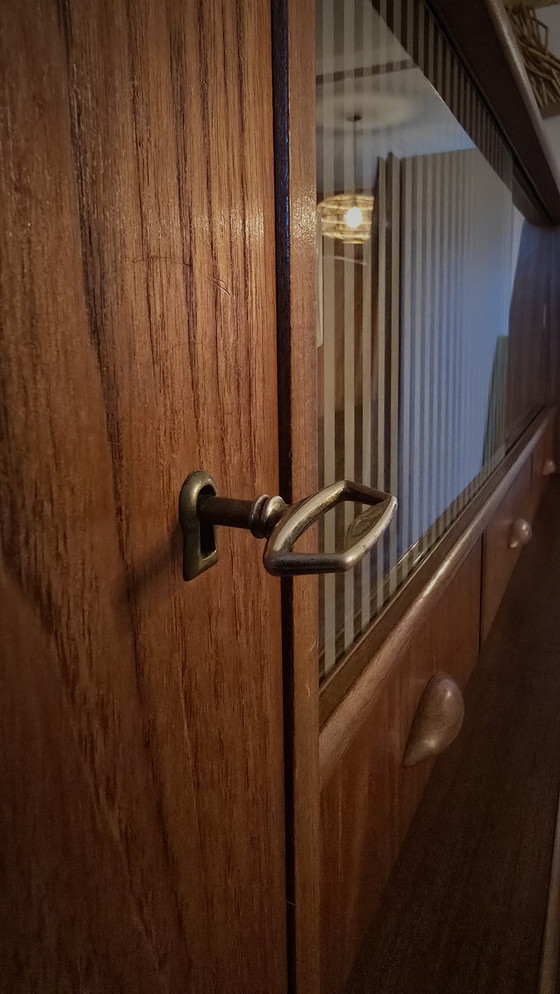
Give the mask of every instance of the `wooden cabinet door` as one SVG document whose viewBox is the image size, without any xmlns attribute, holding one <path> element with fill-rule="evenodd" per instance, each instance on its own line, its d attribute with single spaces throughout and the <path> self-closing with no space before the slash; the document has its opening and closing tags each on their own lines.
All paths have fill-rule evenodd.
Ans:
<svg viewBox="0 0 560 994">
<path fill-rule="evenodd" d="M 3 111 L 1 116 L 0 469 L 2 483 L 0 584 L 1 990 L 14 994 L 108 993 L 281 994 L 286 988 L 281 618 L 280 585 L 262 569 L 260 544 L 247 533 L 222 530 L 220 564 L 191 583 L 183 583 L 176 500 L 189 471 L 202 467 L 214 476 L 223 494 L 244 497 L 278 489 L 273 135 L 270 8 L 259 0 L 169 0 L 164 4 L 145 0 L 9 0 L 2 11 L 1 60 Z"/>
</svg>

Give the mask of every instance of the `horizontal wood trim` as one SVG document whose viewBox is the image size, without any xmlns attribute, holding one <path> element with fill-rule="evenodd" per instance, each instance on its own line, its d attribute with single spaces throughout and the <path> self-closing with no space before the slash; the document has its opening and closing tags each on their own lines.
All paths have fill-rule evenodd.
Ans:
<svg viewBox="0 0 560 994">
<path fill-rule="evenodd" d="M 560 222 L 560 176 L 553 152 L 506 12 L 501 0 L 473 0 L 469 3 L 459 3 L 455 0 L 429 0 L 429 4 L 484 97 L 509 144 L 516 160 L 518 173 L 513 192 L 519 210 L 533 223 L 537 220 L 541 223 Z M 531 210 L 530 201 L 521 193 L 522 185 L 526 186 L 536 210 Z"/>
<path fill-rule="evenodd" d="M 548 427 L 554 412 L 549 409 L 540 412 L 477 495 L 368 632 L 364 635 L 348 658 L 329 678 L 322 689 L 320 703 L 323 725 L 320 735 L 320 761 L 321 785 L 325 784 L 358 727 L 367 716 L 379 692 L 400 656 L 407 648 L 481 535 L 493 514 Z"/>
</svg>

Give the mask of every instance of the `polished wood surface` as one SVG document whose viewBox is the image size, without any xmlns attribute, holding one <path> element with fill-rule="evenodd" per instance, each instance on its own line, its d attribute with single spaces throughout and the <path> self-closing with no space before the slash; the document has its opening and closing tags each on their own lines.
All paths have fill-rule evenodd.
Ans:
<svg viewBox="0 0 560 994">
<path fill-rule="evenodd" d="M 481 620 L 481 632 L 482 642 L 486 638 L 522 549 L 530 535 L 526 528 L 526 519 L 531 514 L 531 461 L 527 460 L 485 530 L 483 542 L 483 570 Z"/>
<path fill-rule="evenodd" d="M 560 176 L 557 163 L 552 149 L 505 10 L 501 0 L 472 0 L 467 4 L 449 0 L 429 0 L 429 4 L 447 32 L 466 66 L 482 91 L 517 157 L 516 179 L 514 191 L 518 208 L 529 215 L 529 220 L 537 220 L 541 223 L 560 222 Z"/>
<path fill-rule="evenodd" d="M 280 492 L 291 503 L 317 491 L 318 421 L 317 417 L 316 278 L 315 39 L 315 4 L 289 0 L 276 0 L 273 4 L 276 213 L 278 357 L 280 439 Z M 290 991 L 294 994 L 318 992 L 320 963 L 319 902 L 319 781 L 318 598 L 317 576 L 303 576 L 282 580 L 283 639 L 286 734 L 286 787 L 288 858 L 287 904 L 289 929 Z M 315 551 L 314 529 L 301 540 L 300 547 Z"/>
<path fill-rule="evenodd" d="M 429 759 L 435 759 L 458 735 L 464 719 L 464 702 L 462 693 L 456 682 L 445 673 L 437 673 L 431 679 L 424 690 L 416 711 L 407 741 L 403 761 L 403 767 L 410 767 Z"/>
<path fill-rule="evenodd" d="M 246 497 L 278 487 L 273 160 L 270 8 L 259 0 L 214 3 L 101 0 L 94 4 L 25 0 L 4 5 L 0 63 L 5 108 L 0 124 L 1 259 L 0 470 L 2 481 L 0 596 L 0 739 L 2 867 L 1 873 L 0 988 L 8 994 L 133 991 L 137 994 L 285 992 L 286 983 L 280 586 L 262 569 L 260 545 L 249 535 L 223 530 L 219 565 L 190 584 L 182 582 L 176 499 L 187 472 L 203 466 L 224 491 Z"/>
<path fill-rule="evenodd" d="M 556 417 L 553 409 L 538 416 L 527 429 L 502 463 L 458 519 L 397 594 L 371 628 L 356 645 L 342 666 L 336 668 L 332 676 L 321 689 L 320 705 L 323 722 L 320 738 L 320 782 L 325 783 L 342 753 L 368 715 L 370 706 L 380 687 L 391 673 L 395 662 L 408 647 L 458 570 L 461 564 L 481 535 L 525 463 L 531 460 L 532 454 Z"/>
<path fill-rule="evenodd" d="M 534 541 L 524 550 L 465 694 L 466 716 L 461 733 L 437 764 L 359 959 L 347 994 L 533 994 L 537 994 L 560 784 L 560 723 L 557 716 L 560 693 L 558 590 L 560 586 L 560 481 L 554 479 L 549 485 L 534 526 Z"/>
<path fill-rule="evenodd" d="M 395 658 L 391 676 L 371 703 L 367 717 L 338 761 L 321 794 L 322 855 L 321 859 L 322 971 L 321 994 L 338 994 L 342 991 L 429 777 L 433 763 L 429 760 L 409 768 L 403 767 L 403 754 L 418 705 L 428 681 L 440 670 L 450 674 L 460 687 L 464 687 L 477 656 L 479 645 L 479 626 L 481 547 L 479 541 L 470 552 L 457 574 L 415 637 L 413 646 Z"/>
</svg>

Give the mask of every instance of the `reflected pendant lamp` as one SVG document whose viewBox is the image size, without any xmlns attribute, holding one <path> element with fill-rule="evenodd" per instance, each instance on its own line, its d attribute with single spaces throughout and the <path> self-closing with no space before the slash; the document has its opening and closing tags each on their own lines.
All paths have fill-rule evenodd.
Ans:
<svg viewBox="0 0 560 994">
<path fill-rule="evenodd" d="M 371 233 L 374 199 L 373 195 L 360 193 L 342 193 L 330 197 L 318 203 L 318 210 L 321 221 L 322 236 L 339 240 L 349 244 L 362 244 L 369 241 Z"/>
<path fill-rule="evenodd" d="M 353 192 L 333 195 L 322 201 L 318 205 L 318 210 L 321 220 L 321 229 L 324 237 L 333 238 L 348 244 L 362 244 L 370 240 L 371 233 L 374 198 L 371 194 Z M 346 120 L 352 125 L 352 147 L 353 161 L 357 162 L 356 145 L 356 128 L 362 117 L 361 113 L 356 113 Z"/>
</svg>

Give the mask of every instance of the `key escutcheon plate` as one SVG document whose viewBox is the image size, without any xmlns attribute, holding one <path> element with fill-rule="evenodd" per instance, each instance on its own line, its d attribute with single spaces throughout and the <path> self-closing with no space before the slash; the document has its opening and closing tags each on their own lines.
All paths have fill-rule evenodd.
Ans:
<svg viewBox="0 0 560 994">
<path fill-rule="evenodd" d="M 262 562 L 269 573 L 279 576 L 341 572 L 353 568 L 377 542 L 392 520 L 397 507 L 395 496 L 349 481 L 337 481 L 317 493 L 291 506 L 286 505 L 281 498 L 262 495 L 253 501 L 224 498 L 218 495 L 215 481 L 205 472 L 198 470 L 189 475 L 182 487 L 179 503 L 179 516 L 184 538 L 183 573 L 185 580 L 192 580 L 218 561 L 218 550 L 215 528 L 221 526 L 249 529 L 255 537 L 267 539 Z M 367 505 L 348 528 L 343 549 L 335 553 L 293 551 L 296 541 L 327 512 L 345 501 Z"/>
</svg>

